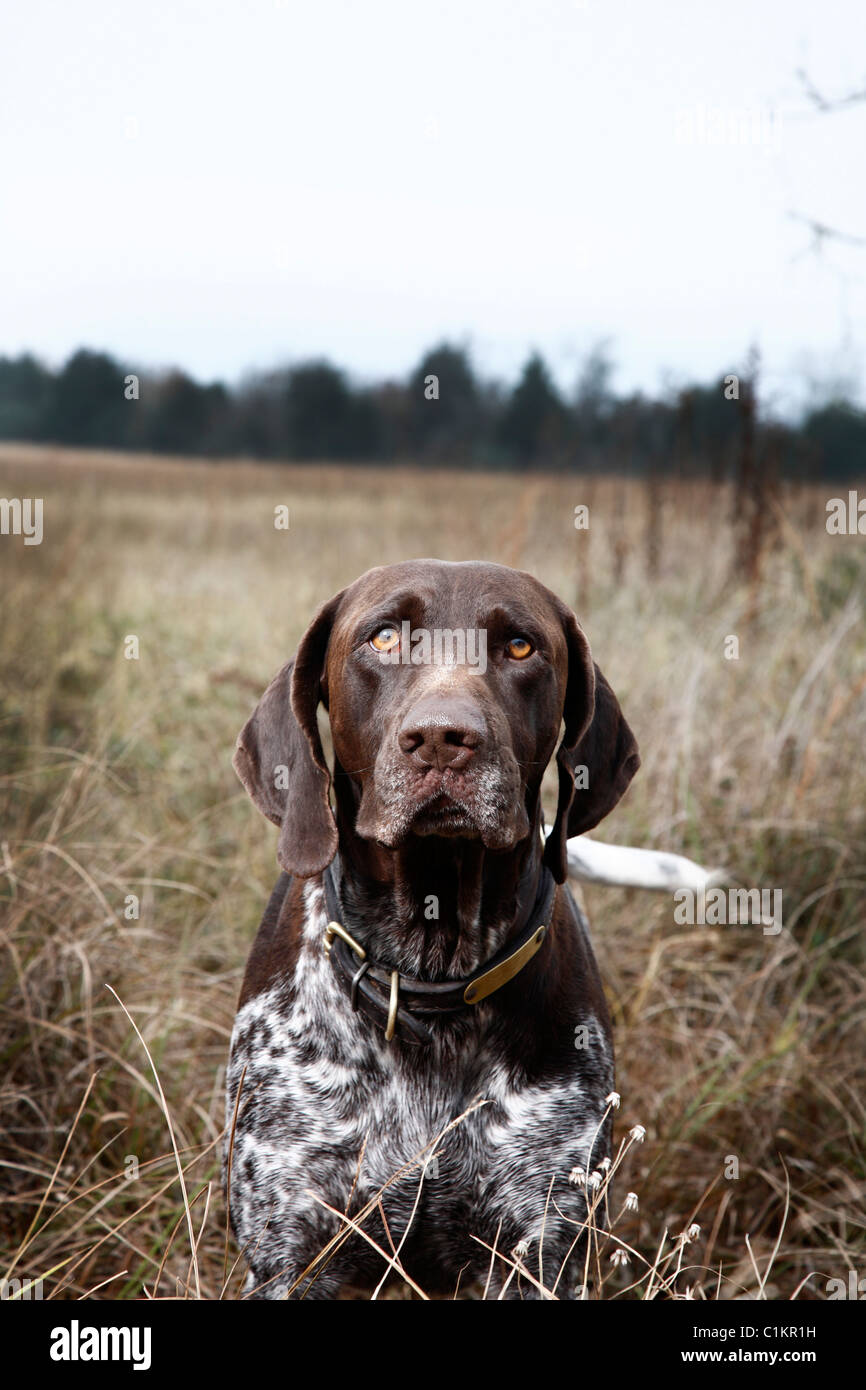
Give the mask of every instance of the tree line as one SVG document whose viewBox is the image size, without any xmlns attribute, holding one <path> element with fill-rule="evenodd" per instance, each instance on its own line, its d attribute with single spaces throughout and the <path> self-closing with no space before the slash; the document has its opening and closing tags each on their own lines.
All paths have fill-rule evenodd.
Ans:
<svg viewBox="0 0 866 1390">
<path fill-rule="evenodd" d="M 346 372 L 322 358 L 248 376 L 235 385 L 199 383 L 184 371 L 140 372 L 103 352 L 80 348 L 55 372 L 31 354 L 0 358 L 0 439 L 222 457 L 248 456 L 265 460 L 333 460 L 382 463 L 415 461 L 482 469 L 505 468 L 658 473 L 704 473 L 719 479 L 730 475 L 742 453 L 744 430 L 755 430 L 743 401 L 754 398 L 753 382 L 730 374 L 708 384 L 687 386 L 661 400 L 643 394 L 617 395 L 611 389 L 612 366 L 602 349 L 590 354 L 571 393 L 560 391 L 541 355 L 531 354 L 513 388 L 479 377 L 465 349 L 444 342 L 426 353 L 405 380 L 356 385 Z M 759 423 L 755 437 L 758 463 L 781 475 L 845 480 L 863 476 L 866 459 L 866 412 L 839 398 L 807 412 L 800 424 Z"/>
</svg>

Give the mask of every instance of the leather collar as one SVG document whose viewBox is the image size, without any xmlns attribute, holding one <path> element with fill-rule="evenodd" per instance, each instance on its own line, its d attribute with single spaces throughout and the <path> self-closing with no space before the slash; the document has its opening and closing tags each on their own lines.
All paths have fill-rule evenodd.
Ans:
<svg viewBox="0 0 866 1390">
<path fill-rule="evenodd" d="M 425 1020 L 470 1009 L 519 973 L 542 945 L 550 925 L 556 882 L 546 865 L 541 867 L 534 903 L 525 922 L 492 958 L 461 980 L 426 983 L 376 963 L 342 925 L 342 910 L 331 867 L 324 871 L 324 888 L 329 922 L 325 932 L 325 947 L 338 981 L 349 996 L 354 1009 L 362 1013 L 383 1030 L 388 1042 L 395 1036 L 414 1046 L 429 1044 L 434 1037 Z"/>
</svg>

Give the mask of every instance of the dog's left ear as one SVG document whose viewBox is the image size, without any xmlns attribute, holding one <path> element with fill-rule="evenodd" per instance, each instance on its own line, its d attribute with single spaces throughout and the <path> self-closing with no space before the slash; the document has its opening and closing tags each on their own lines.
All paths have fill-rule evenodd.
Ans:
<svg viewBox="0 0 866 1390">
<path fill-rule="evenodd" d="M 562 605 L 562 620 L 568 648 L 568 677 L 563 716 L 566 729 L 556 755 L 558 774 L 558 803 L 554 824 L 545 846 L 544 859 L 559 884 L 565 881 L 567 870 L 567 840 L 596 826 L 617 804 L 640 765 L 637 742 L 624 717 L 614 692 L 592 657 L 587 639 L 572 613 Z"/>
</svg>

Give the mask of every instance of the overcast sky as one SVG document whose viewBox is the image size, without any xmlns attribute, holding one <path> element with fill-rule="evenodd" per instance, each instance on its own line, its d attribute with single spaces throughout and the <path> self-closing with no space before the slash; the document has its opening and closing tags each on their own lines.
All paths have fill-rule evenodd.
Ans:
<svg viewBox="0 0 866 1390">
<path fill-rule="evenodd" d="M 862 0 L 660 0 L 440 0 L 425 6 L 414 0 L 174 0 L 123 6 L 115 0 L 29 0 L 7 8 L 0 32 L 0 353 L 31 349 L 55 364 L 82 342 L 144 365 L 180 364 L 201 378 L 236 378 L 247 369 L 324 354 L 365 380 L 405 374 L 424 348 L 445 337 L 469 344 L 481 371 L 513 379 L 531 347 L 544 352 L 561 384 L 569 387 L 592 344 L 609 338 L 618 389 L 657 390 L 664 380 L 704 379 L 741 361 L 753 340 L 764 354 L 764 399 L 789 407 L 841 374 L 863 383 L 866 247 L 833 242 L 814 255 L 810 231 L 792 211 L 866 239 L 866 103 L 819 115 L 795 75 L 801 66 L 828 99 L 866 87 L 866 6 Z"/>
</svg>

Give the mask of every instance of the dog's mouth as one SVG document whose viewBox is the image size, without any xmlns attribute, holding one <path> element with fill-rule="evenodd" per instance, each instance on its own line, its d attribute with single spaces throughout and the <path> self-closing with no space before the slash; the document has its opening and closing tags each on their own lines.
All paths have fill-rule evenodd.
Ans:
<svg viewBox="0 0 866 1390">
<path fill-rule="evenodd" d="M 412 822 L 411 833 L 419 837 L 438 836 L 449 838 L 455 837 L 477 839 L 480 835 L 480 830 L 474 818 L 465 805 L 453 799 L 445 792 L 441 792 L 419 809 Z"/>
<path fill-rule="evenodd" d="M 386 760 L 364 789 L 354 826 L 360 838 L 375 840 L 387 848 L 396 849 L 409 838 L 439 837 L 445 839 L 481 841 L 488 850 L 508 849 L 530 831 L 516 763 L 512 766 L 473 765 L 470 769 L 432 768 L 410 774 L 405 765 Z"/>
</svg>

